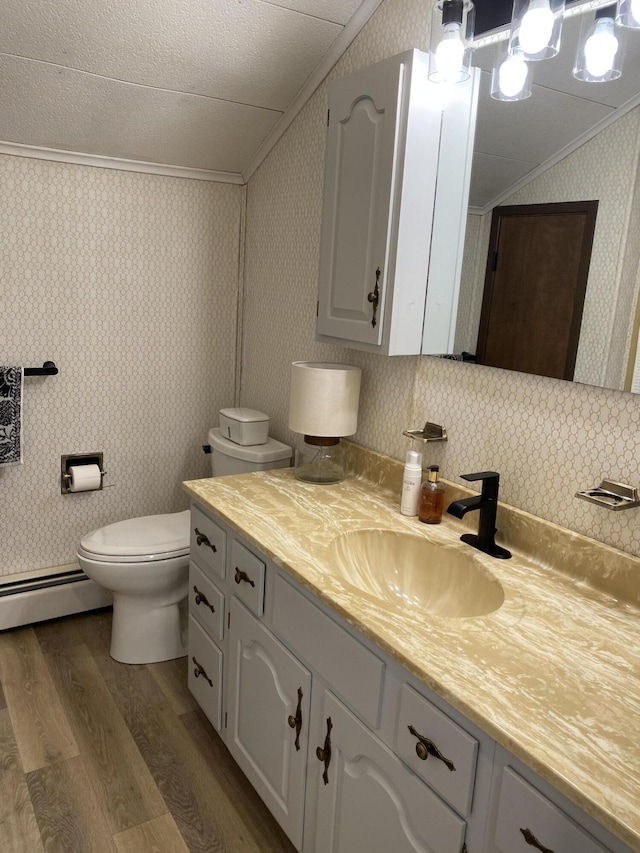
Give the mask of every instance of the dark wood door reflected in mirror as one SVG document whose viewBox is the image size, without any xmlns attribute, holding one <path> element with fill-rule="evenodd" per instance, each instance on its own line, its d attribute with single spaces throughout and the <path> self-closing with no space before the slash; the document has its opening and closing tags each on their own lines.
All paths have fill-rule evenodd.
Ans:
<svg viewBox="0 0 640 853">
<path fill-rule="evenodd" d="M 598 205 L 597 201 L 495 207 L 493 212 L 476 358 L 477 363 L 568 380 L 573 380 Z"/>
</svg>

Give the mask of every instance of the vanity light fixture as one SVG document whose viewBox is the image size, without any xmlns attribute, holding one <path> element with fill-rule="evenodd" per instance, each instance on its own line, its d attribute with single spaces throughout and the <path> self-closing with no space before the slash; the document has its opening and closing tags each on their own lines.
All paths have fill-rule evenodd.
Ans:
<svg viewBox="0 0 640 853">
<path fill-rule="evenodd" d="M 475 16 L 475 9 L 471 0 L 439 0 L 433 7 L 428 78 L 436 82 L 443 83 L 454 83 L 461 82 L 469 78 L 472 52 Z"/>
<path fill-rule="evenodd" d="M 508 41 L 507 53 L 518 61 L 508 64 L 508 56 L 503 51 L 496 63 L 492 76 L 491 97 L 497 100 L 510 101 L 523 100 L 531 95 L 528 72 L 525 76 L 525 62 L 556 56 L 560 47 L 560 33 L 563 19 L 583 15 L 582 31 L 573 72 L 577 79 L 588 82 L 611 81 L 621 77 L 624 52 L 625 29 L 640 29 L 640 0 L 618 0 L 617 6 L 606 0 L 587 0 L 571 3 L 565 8 L 565 0 L 514 0 L 513 15 L 510 29 L 499 29 L 473 40 L 473 49 Z M 595 19 L 586 16 L 594 12 Z"/>
<path fill-rule="evenodd" d="M 623 50 L 621 44 L 621 29 L 615 26 L 616 7 L 613 5 L 596 11 L 594 20 L 583 19 L 581 34 L 573 72 L 575 79 L 591 82 L 603 82 L 617 79 L 621 76 L 622 70 Z"/>
<path fill-rule="evenodd" d="M 361 376 L 361 368 L 350 365 L 312 362 L 294 362 L 292 366 L 289 417 L 289 429 L 304 436 L 304 446 L 296 452 L 295 477 L 302 481 L 318 484 L 335 484 L 345 479 L 344 458 L 340 438 L 356 433 Z"/>
</svg>

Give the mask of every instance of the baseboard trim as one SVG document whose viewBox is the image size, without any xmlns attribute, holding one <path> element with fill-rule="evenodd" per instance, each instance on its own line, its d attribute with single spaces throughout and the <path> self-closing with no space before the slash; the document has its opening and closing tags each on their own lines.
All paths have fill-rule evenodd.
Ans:
<svg viewBox="0 0 640 853">
<path fill-rule="evenodd" d="M 31 573 L 25 573 L 0 580 L 0 631 L 112 605 L 112 595 L 87 577 L 76 564 L 65 566 L 49 569 L 44 574 L 42 570 Z"/>
</svg>

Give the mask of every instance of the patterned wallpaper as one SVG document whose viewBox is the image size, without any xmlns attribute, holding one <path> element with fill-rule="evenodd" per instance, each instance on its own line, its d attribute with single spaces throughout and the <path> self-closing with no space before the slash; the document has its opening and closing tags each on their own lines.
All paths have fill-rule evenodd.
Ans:
<svg viewBox="0 0 640 853">
<path fill-rule="evenodd" d="M 242 187 L 4 156 L 0 157 L 0 339 L 2 364 L 41 365 L 46 358 L 56 361 L 60 372 L 56 377 L 24 379 L 24 465 L 0 469 L 0 571 L 2 575 L 74 562 L 77 542 L 84 533 L 118 519 L 185 508 L 188 502 L 179 485 L 185 479 L 208 475 L 210 468 L 201 448 L 221 406 L 233 405 L 234 385 L 239 224 L 244 191 Z M 107 474 L 104 491 L 60 495 L 60 455 L 103 451 Z"/>
<path fill-rule="evenodd" d="M 599 203 L 575 373 L 576 381 L 612 388 L 622 388 L 625 381 L 637 293 L 638 247 L 637 227 L 630 226 L 630 217 L 639 215 L 640 201 L 632 176 L 636 174 L 640 144 L 640 108 L 635 108 L 557 164 L 526 185 L 501 204 L 525 204 L 598 199 Z M 471 235 L 467 243 L 469 259 L 465 257 L 463 306 L 474 318 L 483 287 L 491 217 L 490 213 L 483 217 L 469 216 Z M 481 239 L 471 242 L 480 229 Z M 470 261 L 475 248 L 476 265 Z"/>
<path fill-rule="evenodd" d="M 597 485 L 603 476 L 640 484 L 640 398 L 627 394 L 428 357 L 387 358 L 317 343 L 314 334 L 327 95 L 325 81 L 248 184 L 245 272 L 243 365 L 241 393 L 242 404 L 267 411 L 272 417 L 272 432 L 280 439 L 294 444 L 299 439 L 287 429 L 290 361 L 296 360 L 342 361 L 363 366 L 363 383 L 356 441 L 402 460 L 409 443 L 401 434 L 404 428 L 421 426 L 427 418 L 448 427 L 450 442 L 434 446 L 425 462 L 441 462 L 443 477 L 457 482 L 460 473 L 489 468 L 501 471 L 501 500 L 640 556 L 640 528 L 638 511 L 609 512 L 573 497 L 576 490 Z M 386 0 L 331 74 L 337 77 L 411 47 L 427 48 L 429 11 L 422 0 Z"/>
</svg>

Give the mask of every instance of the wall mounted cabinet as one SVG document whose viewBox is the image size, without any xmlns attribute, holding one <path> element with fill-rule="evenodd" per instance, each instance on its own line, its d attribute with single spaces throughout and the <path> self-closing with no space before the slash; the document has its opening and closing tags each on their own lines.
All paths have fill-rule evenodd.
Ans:
<svg viewBox="0 0 640 853">
<path fill-rule="evenodd" d="M 526 853 L 533 848 L 579 853 L 632 853 L 519 762 L 370 641 L 219 520 L 194 504 L 192 511 L 192 555 L 189 608 L 189 687 L 237 762 L 295 846 L 305 853 Z"/>
<path fill-rule="evenodd" d="M 427 80 L 428 55 L 415 49 L 332 82 L 329 97 L 329 122 L 326 151 L 318 298 L 317 339 L 390 355 L 448 352 L 455 322 L 465 228 L 479 77 L 479 73 L 448 91 Z"/>
</svg>

